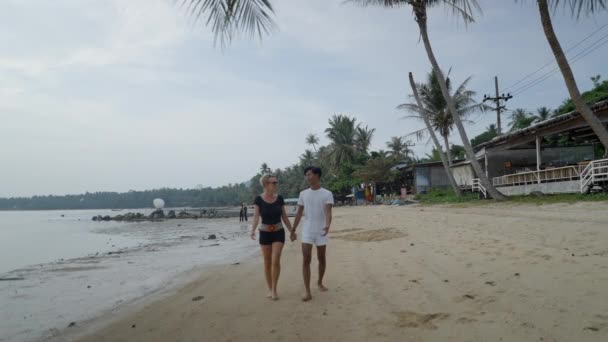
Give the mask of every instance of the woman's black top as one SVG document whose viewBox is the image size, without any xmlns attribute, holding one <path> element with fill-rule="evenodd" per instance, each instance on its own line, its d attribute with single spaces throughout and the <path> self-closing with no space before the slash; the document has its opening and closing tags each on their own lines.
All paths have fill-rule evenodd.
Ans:
<svg viewBox="0 0 608 342">
<path fill-rule="evenodd" d="M 285 205 L 283 197 L 279 195 L 274 203 L 268 203 L 263 200 L 261 196 L 257 196 L 254 201 L 254 204 L 258 206 L 260 211 L 260 215 L 262 219 L 262 224 L 277 224 L 281 222 L 282 208 Z"/>
</svg>

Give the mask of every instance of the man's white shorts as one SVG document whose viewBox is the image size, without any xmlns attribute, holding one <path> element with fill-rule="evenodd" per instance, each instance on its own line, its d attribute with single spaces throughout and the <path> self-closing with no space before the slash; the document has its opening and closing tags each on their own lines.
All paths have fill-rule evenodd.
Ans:
<svg viewBox="0 0 608 342">
<path fill-rule="evenodd" d="M 324 231 L 320 231 L 322 232 L 306 233 L 303 232 L 301 238 L 301 242 L 304 243 L 313 245 L 318 246 L 326 246 L 329 240 L 328 236 L 323 236 Z"/>
</svg>

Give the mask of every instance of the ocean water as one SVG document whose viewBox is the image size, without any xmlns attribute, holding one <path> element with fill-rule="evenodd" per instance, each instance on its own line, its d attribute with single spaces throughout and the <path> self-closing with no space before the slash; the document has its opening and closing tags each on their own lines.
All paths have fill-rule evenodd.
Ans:
<svg viewBox="0 0 608 342">
<path fill-rule="evenodd" d="M 117 214 L 117 212 L 98 210 L 75 211 L 0 212 L 0 280 L 0 314 L 0 341 L 45 341 L 55 337 L 63 341 L 63 332 L 69 329 L 71 322 L 82 327 L 98 316 L 111 314 L 124 305 L 149 298 L 151 294 L 161 294 L 176 289 L 206 270 L 211 265 L 235 263 L 259 254 L 259 245 L 248 237 L 249 227 L 235 219 L 190 219 L 155 222 L 95 222 L 90 219 L 93 215 Z"/>
<path fill-rule="evenodd" d="M 125 247 L 135 246 L 146 240 L 144 239 L 99 233 L 94 231 L 104 227 L 120 226 L 122 224 L 115 222 L 95 222 L 90 219 L 96 215 L 114 215 L 118 213 L 108 210 L 61 210 L 57 211 L 0 211 L 0 274 L 13 270 L 36 264 L 45 263 L 63 259 L 73 258 L 97 252 L 101 253 Z"/>
</svg>

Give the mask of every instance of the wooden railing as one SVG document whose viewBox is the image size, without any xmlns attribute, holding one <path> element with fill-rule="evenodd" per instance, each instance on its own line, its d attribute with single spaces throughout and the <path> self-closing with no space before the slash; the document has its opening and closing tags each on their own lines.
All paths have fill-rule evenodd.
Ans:
<svg viewBox="0 0 608 342">
<path fill-rule="evenodd" d="M 549 182 L 558 181 L 576 180 L 580 179 L 580 175 L 586 165 L 575 165 L 563 167 L 547 169 L 538 171 L 532 171 L 519 173 L 498 177 L 494 177 L 492 180 L 494 186 L 511 186 L 528 184 Z"/>
</svg>

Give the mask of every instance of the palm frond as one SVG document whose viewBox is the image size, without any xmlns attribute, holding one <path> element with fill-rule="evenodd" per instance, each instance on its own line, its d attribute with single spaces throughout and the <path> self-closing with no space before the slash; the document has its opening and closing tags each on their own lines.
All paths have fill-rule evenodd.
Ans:
<svg viewBox="0 0 608 342">
<path fill-rule="evenodd" d="M 222 47 L 230 43 L 235 36 L 240 33 L 244 33 L 253 36 L 257 35 L 261 39 L 264 34 L 268 34 L 276 29 L 276 25 L 272 17 L 274 11 L 270 0 L 172 0 L 175 2 L 181 2 L 181 6 L 197 21 L 204 19 L 206 26 L 210 26 L 214 35 L 214 44 L 220 43 Z"/>
</svg>

